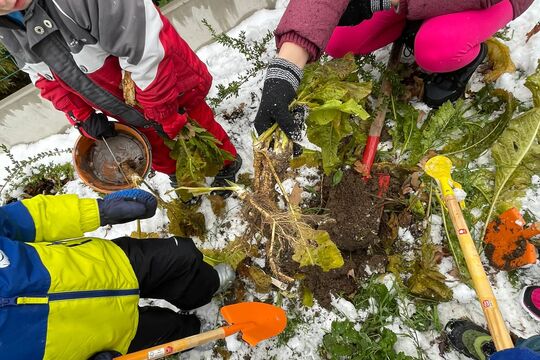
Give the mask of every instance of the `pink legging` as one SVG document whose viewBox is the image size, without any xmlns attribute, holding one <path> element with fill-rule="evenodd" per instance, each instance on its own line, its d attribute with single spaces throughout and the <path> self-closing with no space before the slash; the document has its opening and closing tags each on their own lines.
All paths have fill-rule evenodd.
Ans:
<svg viewBox="0 0 540 360">
<path fill-rule="evenodd" d="M 509 0 L 504 0 L 486 9 L 466 11 L 434 17 L 426 20 L 422 24 L 416 36 L 414 46 L 414 53 L 417 64 L 424 70 L 437 73 L 450 72 L 461 68 L 473 61 L 479 54 L 481 43 L 486 40 L 513 19 L 513 9 Z M 341 57 L 347 53 L 351 52 L 358 55 L 367 54 L 392 42 L 399 37 L 405 26 L 405 17 L 392 10 L 378 12 L 369 20 L 364 21 L 355 26 L 347 27 L 337 27 L 334 31 L 326 49 L 327 53 L 334 57 Z"/>
</svg>

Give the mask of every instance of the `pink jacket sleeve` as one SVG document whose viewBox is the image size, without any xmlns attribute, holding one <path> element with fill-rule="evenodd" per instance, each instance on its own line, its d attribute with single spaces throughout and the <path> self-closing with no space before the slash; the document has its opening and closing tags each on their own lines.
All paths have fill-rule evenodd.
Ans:
<svg viewBox="0 0 540 360">
<path fill-rule="evenodd" d="M 307 50 L 310 56 L 309 61 L 311 62 L 317 60 L 324 50 L 333 31 L 347 7 L 349 0 L 291 0 L 275 32 L 278 50 L 284 42 L 292 42 L 302 47 Z"/>
</svg>

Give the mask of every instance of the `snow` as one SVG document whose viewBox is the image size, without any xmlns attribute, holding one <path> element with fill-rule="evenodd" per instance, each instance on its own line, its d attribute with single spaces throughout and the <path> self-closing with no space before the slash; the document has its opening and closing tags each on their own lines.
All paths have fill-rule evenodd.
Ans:
<svg viewBox="0 0 540 360">
<path fill-rule="evenodd" d="M 284 344 L 273 338 L 252 349 L 236 336 L 227 337 L 226 348 L 232 352 L 231 359 L 321 359 L 319 348 L 323 337 L 330 329 L 332 321 L 348 319 L 360 323 L 367 314 L 354 308 L 353 304 L 339 296 L 332 299 L 333 310 L 329 311 L 316 304 L 311 308 L 306 308 L 285 297 L 282 306 L 301 321 L 292 337 Z M 496 86 L 511 91 L 521 101 L 531 103 L 531 94 L 524 86 L 524 78 L 535 70 L 540 52 L 540 34 L 535 35 L 525 45 L 524 36 L 540 18 L 540 1 L 536 0 L 528 11 L 510 24 L 511 39 L 504 42 L 511 48 L 511 55 L 518 71 L 513 74 L 505 74 L 496 82 Z M 518 270 L 519 283 L 515 288 L 504 271 L 497 273 L 488 268 L 490 278 L 501 309 L 510 329 L 520 336 L 526 337 L 540 333 L 540 324 L 532 319 L 520 306 L 518 298 L 521 285 L 536 285 L 540 283 L 540 267 L 537 265 Z M 260 72 L 240 88 L 239 97 L 228 99 L 216 109 L 219 114 L 223 109 L 231 110 L 243 104 L 245 114 L 241 120 L 228 121 L 219 116 L 218 120 L 230 135 L 244 161 L 241 172 L 252 172 L 251 134 L 253 130 L 252 123 L 259 103 L 264 73 Z M 474 291 L 452 275 L 455 265 L 450 257 L 442 258 L 439 269 L 446 277 L 448 286 L 454 291 L 453 300 L 437 305 L 439 317 L 443 325 L 451 319 L 467 317 L 479 324 L 485 325 L 484 317 Z M 229 242 L 244 234 L 247 225 L 239 218 L 240 200 L 229 197 L 225 216 L 218 218 L 212 214 L 208 200 L 204 199 L 200 207 L 206 217 L 209 231 L 205 243 L 196 239 L 199 246 L 205 248 L 222 248 Z M 245 59 L 234 50 L 228 49 L 218 44 L 212 44 L 201 49 L 198 54 L 208 67 L 215 81 L 209 96 L 215 96 L 218 84 L 226 84 L 235 79 L 248 65 Z M 398 319 L 388 327 L 399 335 L 396 349 L 416 357 L 416 340 L 429 359 L 466 359 L 453 351 L 440 355 L 435 339 L 439 334 L 432 332 L 423 333 L 409 329 Z M 247 40 L 258 40 L 276 27 L 288 1 L 278 0 L 276 10 L 260 10 L 229 33 L 234 37 L 241 31 L 245 31 Z M 79 133 L 73 128 L 64 133 L 52 136 L 35 143 L 14 146 L 11 150 L 16 159 L 20 160 L 54 148 L 71 149 Z M 535 175 L 523 201 L 523 211 L 529 212 L 536 221 L 540 220 L 540 176 Z M 222 299 L 218 298 L 196 312 L 202 320 L 204 331 L 223 324 L 219 314 Z M 296 183 L 303 188 L 317 185 L 321 177 L 319 171 L 303 167 L 295 179 L 283 184 L 289 193 Z M 136 230 L 136 222 L 99 229 L 88 235 L 110 239 L 128 235 Z M 153 218 L 141 221 L 142 231 L 160 233 L 167 237 L 167 218 L 164 210 L 159 210 Z M 429 219 L 431 226 L 431 239 L 436 244 L 445 244 L 445 239 L 442 218 L 433 214 Z M 99 195 L 81 183 L 77 178 L 66 185 L 65 192 L 94 198 Z M 181 355 L 182 359 L 207 359 L 218 358 L 209 345 Z M 159 173 L 147 180 L 149 184 L 163 196 L 170 188 L 167 176 Z M 494 163 L 488 150 L 472 164 L 470 168 L 489 167 Z M 66 153 L 53 157 L 45 157 L 37 163 L 63 163 L 71 161 L 71 154 Z M 399 238 L 412 245 L 416 241 L 409 229 L 399 228 Z M 0 179 L 6 178 L 7 173 L 4 167 L 11 163 L 5 154 L 0 154 Z M 378 279 L 392 290 L 394 276 L 388 274 Z M 388 48 L 375 51 L 376 60 L 383 61 L 388 55 Z M 471 86 L 472 90 L 481 88 L 482 77 L 474 75 Z M 263 57 L 267 61 L 276 54 L 271 42 L 270 50 Z M 265 259 L 254 259 L 255 264 L 264 268 Z M 428 108 L 422 102 L 413 105 L 427 112 Z M 162 306 L 172 306 L 162 301 L 151 301 Z M 392 144 L 382 143 L 380 147 L 391 148 Z M 305 140 L 301 144 L 317 149 Z M 256 300 L 256 293 L 247 295 Z M 301 197 L 312 196 L 307 191 Z M 409 310 L 411 304 L 403 304 Z"/>
</svg>

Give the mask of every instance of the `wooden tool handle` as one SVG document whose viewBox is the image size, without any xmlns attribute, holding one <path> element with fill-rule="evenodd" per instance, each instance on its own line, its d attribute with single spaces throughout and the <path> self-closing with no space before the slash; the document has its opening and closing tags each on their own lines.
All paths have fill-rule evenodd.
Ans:
<svg viewBox="0 0 540 360">
<path fill-rule="evenodd" d="M 202 345 L 212 341 L 222 339 L 226 337 L 226 331 L 224 327 L 185 338 L 136 352 L 128 354 L 115 358 L 121 360 L 141 360 L 160 359 L 170 355 Z"/>
<path fill-rule="evenodd" d="M 494 294 L 482 264 L 480 258 L 457 200 L 454 195 L 447 195 L 444 198 L 446 204 L 460 244 L 477 296 L 481 304 L 488 326 L 491 335 L 496 348 L 499 351 L 514 347 L 503 318 L 501 314 Z"/>
</svg>

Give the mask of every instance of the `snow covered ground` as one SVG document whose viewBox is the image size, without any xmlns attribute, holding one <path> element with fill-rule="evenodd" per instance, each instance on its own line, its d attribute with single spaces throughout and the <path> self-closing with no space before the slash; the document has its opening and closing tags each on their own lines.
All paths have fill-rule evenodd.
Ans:
<svg viewBox="0 0 540 360">
<path fill-rule="evenodd" d="M 329 331 L 332 321 L 338 319 L 362 319 L 344 300 L 334 300 L 335 310 L 330 312 L 316 305 L 310 309 L 302 308 L 285 300 L 284 306 L 303 319 L 294 336 L 283 345 L 274 340 L 268 341 L 253 349 L 234 337 L 227 339 L 227 347 L 232 353 L 231 359 L 320 359 L 319 348 L 323 335 Z M 524 86 L 524 78 L 535 70 L 540 53 L 540 34 L 534 36 L 525 45 L 525 35 L 540 18 L 540 0 L 536 0 L 530 9 L 510 25 L 511 40 L 505 42 L 511 47 L 511 56 L 519 70 L 514 74 L 505 74 L 498 81 L 496 85 L 512 92 L 522 101 L 530 101 L 530 93 Z M 230 135 L 244 161 L 242 172 L 250 172 L 252 165 L 251 140 L 252 122 L 257 109 L 264 76 L 262 72 L 242 87 L 238 97 L 226 101 L 218 110 L 231 110 L 243 103 L 246 103 L 244 120 L 231 122 L 218 117 L 219 121 Z M 518 291 L 511 284 L 505 272 L 489 274 L 505 318 L 511 330 L 524 337 L 540 334 L 540 324 L 536 322 L 521 308 L 517 299 Z M 481 324 L 485 324 L 481 310 L 473 291 L 453 278 L 449 273 L 452 268 L 451 259 L 447 258 L 440 265 L 441 272 L 447 276 L 447 284 L 454 290 L 454 300 L 438 305 L 439 318 L 444 325 L 448 320 L 466 316 Z M 202 209 L 206 216 L 209 235 L 203 247 L 220 248 L 243 232 L 244 224 L 238 219 L 239 201 L 230 198 L 227 202 L 228 211 L 224 219 L 216 219 L 207 200 L 203 200 Z M 214 44 L 201 49 L 198 54 L 208 66 L 214 78 L 214 87 L 210 95 L 215 95 L 215 84 L 226 84 L 235 79 L 247 64 L 236 51 Z M 259 40 L 269 31 L 275 28 L 288 1 L 278 1 L 277 10 L 262 10 L 251 16 L 230 33 L 234 36 L 245 30 L 248 39 Z M 64 149 L 72 147 L 78 135 L 76 130 L 72 129 L 63 134 L 55 135 L 33 144 L 14 146 L 11 151 L 17 159 L 24 159 L 34 154 L 54 148 Z M 463 359 L 456 352 L 450 352 L 441 357 L 435 342 L 436 333 L 432 332 L 416 333 L 428 359 Z M 535 186 L 528 191 L 523 207 L 540 220 L 540 179 L 537 175 L 534 180 Z M 107 238 L 113 238 L 127 235 L 136 230 L 136 223 L 132 223 L 109 228 L 102 228 L 89 235 Z M 197 311 L 204 320 L 206 330 L 220 322 L 218 312 L 220 304 L 218 299 Z M 147 232 L 166 231 L 166 216 L 162 210 L 151 219 L 142 221 L 142 230 Z M 65 191 L 85 197 L 97 197 L 96 193 L 82 184 L 81 180 L 74 180 L 66 185 Z M 518 272 L 522 282 L 533 285 L 540 284 L 540 268 L 536 265 Z M 211 346 L 181 355 L 181 359 L 212 359 Z M 416 348 L 409 337 L 400 335 L 397 348 L 409 355 L 416 356 Z M 158 174 L 148 182 L 162 194 L 170 189 L 166 175 Z M 433 236 L 440 241 L 442 228 L 439 219 L 434 218 Z M 43 159 L 44 164 L 52 161 L 60 163 L 70 161 L 71 155 L 65 154 L 59 157 Z M 0 155 L 0 180 L 6 176 L 4 168 L 9 162 L 5 155 Z M 395 333 L 405 333 L 403 324 L 397 322 L 390 327 Z M 228 220 L 232 226 L 225 231 L 219 231 L 221 223 Z M 377 57 L 382 58 L 387 55 L 388 49 L 377 51 Z M 481 78 L 475 75 L 473 88 L 478 87 Z M 269 60 L 274 55 L 273 46 L 266 56 Z M 254 299 L 261 295 L 253 294 Z"/>
</svg>

